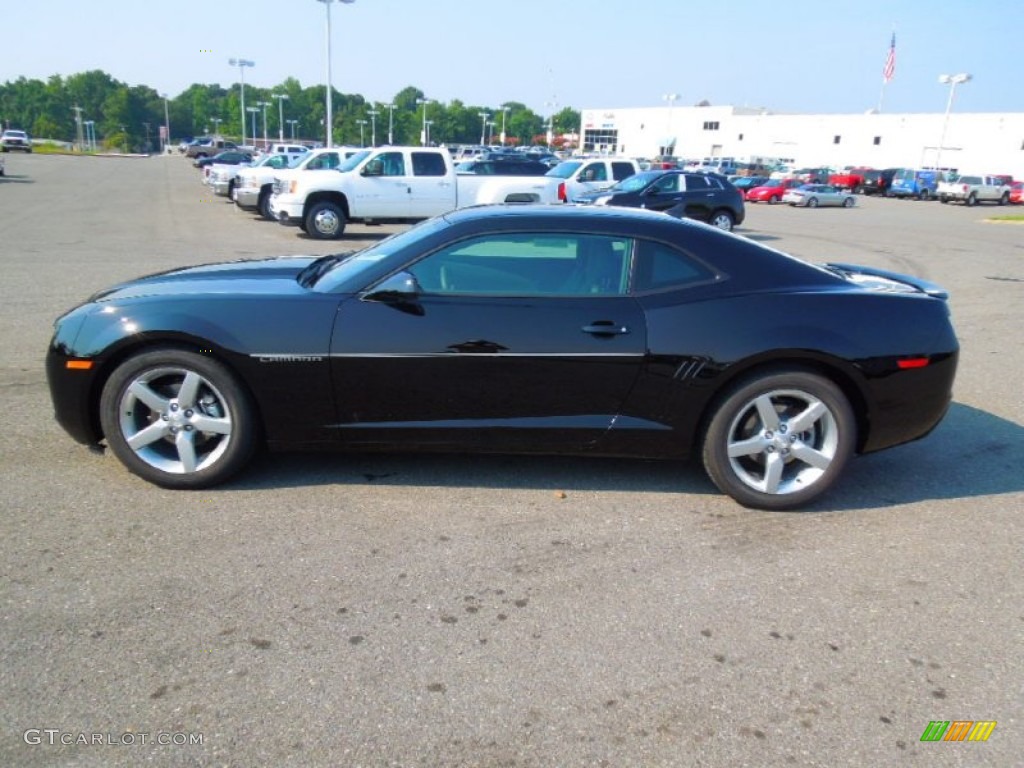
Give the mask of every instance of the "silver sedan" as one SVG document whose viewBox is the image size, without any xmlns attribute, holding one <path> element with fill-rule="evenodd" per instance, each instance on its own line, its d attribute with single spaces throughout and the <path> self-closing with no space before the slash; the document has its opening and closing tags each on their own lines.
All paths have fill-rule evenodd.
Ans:
<svg viewBox="0 0 1024 768">
<path fill-rule="evenodd" d="M 782 197 L 782 202 L 794 206 L 800 206 L 814 208 L 820 206 L 832 206 L 851 207 L 855 205 L 855 198 L 853 194 L 840 188 L 822 184 L 806 184 L 786 191 Z"/>
</svg>

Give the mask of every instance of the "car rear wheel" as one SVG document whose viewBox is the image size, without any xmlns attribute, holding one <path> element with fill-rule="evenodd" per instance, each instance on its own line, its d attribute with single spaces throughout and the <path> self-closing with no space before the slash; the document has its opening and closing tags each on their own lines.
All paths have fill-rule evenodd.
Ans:
<svg viewBox="0 0 1024 768">
<path fill-rule="evenodd" d="M 257 204 L 258 212 L 264 219 L 271 220 L 274 218 L 270 208 L 271 189 L 268 187 L 262 189 L 259 195 Z"/>
<path fill-rule="evenodd" d="M 843 206 L 844 207 L 848 208 L 853 206 L 855 202 L 853 197 L 848 197 L 844 199 Z"/>
<path fill-rule="evenodd" d="M 807 371 L 791 370 L 760 374 L 739 384 L 727 393 L 713 413 L 704 437 L 703 460 L 707 473 L 718 488 L 744 506 L 766 509 L 787 509 L 805 504 L 821 495 L 835 483 L 854 450 L 856 426 L 853 411 L 843 392 L 830 380 Z"/>
<path fill-rule="evenodd" d="M 976 195 L 972 192 L 967 196 L 965 203 L 967 206 L 972 207 L 977 204 L 977 199 Z"/>
<path fill-rule="evenodd" d="M 1009 201 L 1009 193 L 1004 193 L 1000 198 L 998 204 L 1001 206 L 1005 206 Z"/>
<path fill-rule="evenodd" d="M 807 202 L 807 207 L 811 208 L 815 208 L 818 207 L 818 201 L 816 198 L 812 197 Z"/>
<path fill-rule="evenodd" d="M 250 397 L 233 374 L 222 364 L 206 356 L 175 349 L 159 349 L 137 355 L 122 363 L 106 382 L 100 400 L 100 418 L 103 431 L 111 450 L 130 471 L 155 484 L 174 489 L 202 488 L 220 483 L 236 473 L 248 462 L 256 446 L 258 429 Z"/>
<path fill-rule="evenodd" d="M 734 224 L 733 216 L 727 211 L 718 211 L 713 214 L 709 222 L 714 227 L 727 231 L 732 231 Z"/>
<path fill-rule="evenodd" d="M 332 202 L 324 201 L 313 205 L 305 218 L 305 229 L 308 234 L 315 239 L 339 239 L 344 231 L 346 223 L 344 214 L 339 206 Z"/>
</svg>

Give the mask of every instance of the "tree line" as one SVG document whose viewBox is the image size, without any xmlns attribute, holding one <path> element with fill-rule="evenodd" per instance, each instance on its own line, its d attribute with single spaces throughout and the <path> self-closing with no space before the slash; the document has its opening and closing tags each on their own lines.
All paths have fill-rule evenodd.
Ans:
<svg viewBox="0 0 1024 768">
<path fill-rule="evenodd" d="M 241 85 L 193 84 L 178 95 L 166 98 L 148 85 L 130 86 L 97 69 L 64 77 L 55 74 L 45 81 L 23 77 L 0 84 L 0 126 L 27 130 L 31 136 L 75 143 L 80 137 L 78 120 L 89 121 L 98 144 L 137 151 L 151 151 L 159 148 L 160 127 L 165 124 L 165 109 L 170 123 L 172 141 L 215 132 L 227 138 L 242 138 Z M 504 116 L 507 144 L 545 144 L 549 119 L 516 102 L 506 102 L 504 115 L 499 105 L 468 105 L 456 99 L 448 103 L 432 102 L 426 105 L 430 143 L 477 144 L 482 136 L 498 143 Z M 390 102 L 369 102 L 362 95 L 332 92 L 333 142 L 344 145 L 370 144 L 375 131 L 377 144 L 388 142 L 389 120 L 394 144 L 419 144 L 423 127 L 424 92 L 410 85 L 396 94 Z M 295 77 L 269 89 L 246 84 L 246 139 L 252 139 L 252 115 L 247 110 L 261 102 L 268 103 L 256 113 L 256 138 L 263 138 L 265 116 L 267 137 L 324 141 L 326 86 L 320 85 L 303 87 Z M 566 107 L 551 117 L 553 135 L 579 132 L 580 112 Z M 273 95 L 288 96 L 280 103 Z"/>
</svg>

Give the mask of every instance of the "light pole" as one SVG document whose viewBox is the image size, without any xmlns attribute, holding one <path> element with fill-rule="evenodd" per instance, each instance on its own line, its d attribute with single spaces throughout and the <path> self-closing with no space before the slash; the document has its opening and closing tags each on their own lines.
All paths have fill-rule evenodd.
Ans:
<svg viewBox="0 0 1024 768">
<path fill-rule="evenodd" d="M 424 128 L 426 139 L 426 145 L 429 145 L 430 141 L 430 127 L 434 124 L 434 120 L 426 120 Z"/>
<path fill-rule="evenodd" d="M 95 151 L 95 143 L 94 120 L 87 120 L 82 122 L 85 128 L 85 137 L 86 145 L 93 151 Z"/>
<path fill-rule="evenodd" d="M 296 126 L 300 121 L 296 119 L 288 119 L 287 122 L 290 126 L 290 135 L 293 142 L 295 139 Z"/>
<path fill-rule="evenodd" d="M 486 129 L 487 121 L 490 115 L 487 111 L 482 111 L 477 114 L 481 119 L 482 123 L 481 132 L 481 137 L 480 142 L 481 146 L 486 146 Z"/>
<path fill-rule="evenodd" d="M 421 131 L 421 146 L 427 146 L 427 105 L 434 102 L 433 100 L 425 98 L 417 98 L 416 103 L 418 104 L 422 104 L 423 108 L 423 127 Z"/>
<path fill-rule="evenodd" d="M 164 152 L 166 153 L 170 146 L 171 135 L 170 132 L 169 115 L 168 96 L 166 93 L 161 95 L 164 101 L 165 109 L 165 137 Z"/>
<path fill-rule="evenodd" d="M 284 132 L 283 125 L 284 127 L 283 108 L 283 101 L 291 98 L 286 94 L 272 94 L 273 98 L 277 99 L 279 104 L 279 141 L 284 141 Z"/>
<path fill-rule="evenodd" d="M 332 147 L 333 112 L 332 107 L 331 50 L 331 4 L 335 0 L 316 0 L 325 4 L 326 12 L 326 84 L 327 88 L 326 95 L 326 147 Z M 355 0 L 337 0 L 346 4 L 351 4 Z"/>
<path fill-rule="evenodd" d="M 500 144 L 504 147 L 506 143 L 506 118 L 507 114 L 510 110 L 510 107 L 506 105 L 501 105 L 502 117 L 502 124 L 500 136 Z"/>
<path fill-rule="evenodd" d="M 557 106 L 557 102 L 546 102 L 545 105 L 550 111 L 546 135 L 546 140 L 549 151 L 553 142 L 553 125 L 554 111 Z"/>
<path fill-rule="evenodd" d="M 669 103 L 667 122 L 666 140 L 666 145 L 661 148 L 663 154 L 674 154 L 675 141 L 672 135 L 672 115 L 674 103 L 680 97 L 675 93 L 662 94 L 662 99 Z M 672 146 L 671 153 L 666 153 L 664 150 Z"/>
<path fill-rule="evenodd" d="M 367 112 L 371 120 L 371 146 L 376 147 L 376 117 L 380 114 L 376 109 L 372 109 Z"/>
<path fill-rule="evenodd" d="M 256 129 L 256 114 L 260 111 L 258 107 L 249 107 L 245 110 L 252 115 L 252 134 L 254 143 L 255 143 Z M 244 117 L 243 120 L 244 123 Z"/>
<path fill-rule="evenodd" d="M 241 144 L 245 146 L 245 115 L 246 109 L 245 105 L 244 82 L 244 71 L 245 67 L 252 67 L 256 64 L 252 61 L 239 58 L 230 58 L 229 65 L 238 67 L 240 74 L 240 95 L 240 108 L 242 133 Z"/>
<path fill-rule="evenodd" d="M 389 110 L 388 138 L 388 144 L 392 146 L 394 142 L 393 139 L 393 116 L 395 107 L 394 103 L 389 103 L 387 106 Z"/>
<path fill-rule="evenodd" d="M 359 126 L 360 132 L 360 147 L 365 147 L 365 142 L 364 129 L 368 122 L 367 120 L 363 119 L 359 119 L 356 121 Z"/>
<path fill-rule="evenodd" d="M 943 149 L 945 142 L 949 119 L 954 99 L 955 91 L 957 85 L 972 80 L 972 75 L 965 73 L 960 73 L 952 76 L 944 74 L 939 76 L 938 81 L 940 84 L 949 85 L 949 94 L 946 107 L 941 138 L 937 151 L 935 167 L 938 171 L 941 166 L 940 162 Z"/>
<path fill-rule="evenodd" d="M 268 145 L 267 122 L 266 110 L 269 105 L 270 107 L 270 102 L 258 101 L 255 106 L 262 108 L 263 132 L 263 140 L 264 142 L 263 151 L 266 151 Z"/>
<path fill-rule="evenodd" d="M 211 121 L 214 125 L 214 136 L 219 135 L 219 125 L 224 119 L 214 117 L 216 118 L 211 118 Z"/>
</svg>

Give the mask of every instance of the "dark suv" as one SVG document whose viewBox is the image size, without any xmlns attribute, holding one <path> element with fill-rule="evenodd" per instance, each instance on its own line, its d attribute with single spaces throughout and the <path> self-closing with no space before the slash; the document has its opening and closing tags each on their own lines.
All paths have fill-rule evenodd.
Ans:
<svg viewBox="0 0 1024 768">
<path fill-rule="evenodd" d="M 727 231 L 742 223 L 745 217 L 745 208 L 742 195 L 725 177 L 715 174 L 666 170 L 651 170 L 635 174 L 604 190 L 577 197 L 578 202 L 629 207 L 640 207 L 667 213 L 678 218 L 686 217 L 698 220 Z"/>
<path fill-rule="evenodd" d="M 889 195 L 889 189 L 897 169 L 893 168 L 879 170 L 871 170 L 865 171 L 863 181 L 861 185 L 861 193 L 865 195 L 880 194 L 887 196 Z"/>
</svg>

